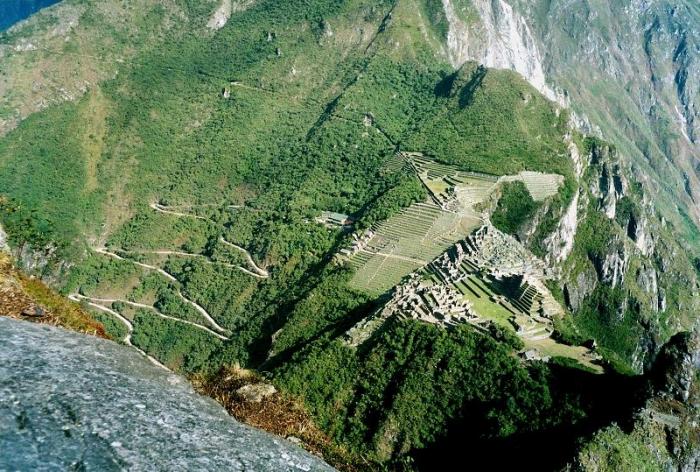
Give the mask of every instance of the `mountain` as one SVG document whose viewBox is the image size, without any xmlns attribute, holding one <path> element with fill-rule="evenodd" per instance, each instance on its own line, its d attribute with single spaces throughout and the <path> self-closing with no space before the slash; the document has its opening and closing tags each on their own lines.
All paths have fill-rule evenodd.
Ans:
<svg viewBox="0 0 700 472">
<path fill-rule="evenodd" d="M 232 365 L 255 369 L 301 405 L 344 452 L 333 465 L 351 468 L 424 468 L 443 457 L 469 456 L 505 467 L 517 463 L 554 470 L 575 462 L 580 445 L 611 424 L 631 419 L 661 347 L 679 333 L 697 326 L 698 274 L 694 157 L 697 153 L 697 8 L 689 2 L 563 2 L 383 0 L 316 1 L 64 1 L 0 35 L 0 137 L 1 220 L 12 252 L 21 268 L 44 279 L 103 323 L 109 334 L 176 370 L 224 385 Z"/>
<path fill-rule="evenodd" d="M 644 399 L 634 414 L 619 425 L 615 424 L 598 431 L 582 448 L 574 464 L 574 470 L 676 470 L 687 472 L 697 470 L 700 465 L 698 442 L 698 380 L 698 356 L 699 350 L 697 334 L 681 333 L 672 338 L 670 342 L 664 347 L 649 374 Z"/>
<path fill-rule="evenodd" d="M 699 70 L 700 34 L 696 25 L 700 19 L 700 10 L 695 2 L 682 1 L 564 2 L 509 2 L 500 1 L 444 2 L 444 12 L 436 16 L 446 30 L 446 53 L 454 65 L 472 59 L 491 67 L 513 69 L 523 75 L 542 93 L 574 109 L 578 114 L 582 128 L 611 140 L 635 166 L 635 172 L 658 201 L 668 218 L 678 222 L 687 237 L 694 241 L 698 217 L 696 201 L 697 185 L 698 126 Z"/>
</svg>

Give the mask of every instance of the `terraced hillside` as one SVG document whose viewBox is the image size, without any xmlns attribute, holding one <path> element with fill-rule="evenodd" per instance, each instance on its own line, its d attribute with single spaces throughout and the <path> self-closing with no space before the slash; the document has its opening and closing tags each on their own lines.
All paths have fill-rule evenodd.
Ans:
<svg viewBox="0 0 700 472">
<path fill-rule="evenodd" d="M 350 284 L 355 288 L 368 291 L 373 294 L 381 294 L 397 284 L 408 274 L 426 265 L 458 241 L 464 239 L 488 220 L 488 213 L 481 208 L 499 188 L 502 182 L 523 181 L 534 200 L 541 201 L 556 195 L 564 180 L 564 176 L 525 171 L 513 176 L 498 176 L 472 171 L 462 171 L 454 165 L 442 164 L 419 153 L 399 153 L 384 166 L 384 172 L 397 172 L 406 171 L 417 176 L 425 188 L 428 198 L 425 202 L 415 203 L 386 220 L 374 224 L 361 235 L 356 235 L 351 247 L 341 252 L 355 272 Z"/>
</svg>

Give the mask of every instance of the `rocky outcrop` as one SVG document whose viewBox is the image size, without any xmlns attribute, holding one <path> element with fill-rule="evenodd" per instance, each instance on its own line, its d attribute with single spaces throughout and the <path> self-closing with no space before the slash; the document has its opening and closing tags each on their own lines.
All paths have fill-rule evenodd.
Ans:
<svg viewBox="0 0 700 472">
<path fill-rule="evenodd" d="M 592 147 L 588 157 L 592 174 L 589 180 L 589 186 L 591 195 L 598 199 L 598 208 L 610 219 L 615 219 L 618 201 L 625 195 L 627 186 L 626 179 L 623 174 L 617 153 L 611 146 L 602 143 L 598 143 Z"/>
<path fill-rule="evenodd" d="M 550 266 L 559 265 L 564 262 L 574 248 L 574 241 L 578 225 L 580 192 L 577 192 L 563 216 L 559 222 L 555 231 L 545 239 L 544 243 L 547 250 L 546 261 Z"/>
<path fill-rule="evenodd" d="M 700 336 L 689 332 L 684 332 L 676 335 L 665 345 L 657 357 L 651 375 L 652 384 L 656 390 L 658 395 L 682 402 L 688 402 L 692 393 L 700 393 L 694 391 L 694 387 L 700 388 L 700 385 L 694 385 L 700 373 Z"/>
<path fill-rule="evenodd" d="M 567 281 L 563 284 L 563 289 L 565 301 L 568 308 L 575 312 L 581 308 L 584 301 L 593 291 L 596 287 L 598 283 L 598 279 L 594 270 L 590 269 L 579 272 L 573 280 Z"/>
<path fill-rule="evenodd" d="M 246 401 L 256 403 L 260 403 L 265 399 L 275 394 L 277 391 L 274 386 L 268 383 L 261 382 L 259 383 L 247 384 L 236 390 L 236 393 Z"/>
<path fill-rule="evenodd" d="M 0 470 L 72 469 L 89 471 L 124 470 L 192 470 L 331 471 L 331 467 L 290 443 L 239 423 L 229 416 L 224 409 L 212 400 L 196 394 L 185 379 L 154 366 L 135 351 L 108 341 L 64 331 L 60 329 L 0 318 L 0 424 L 4 425 L 0 439 Z"/>
<path fill-rule="evenodd" d="M 676 470 L 683 472 L 700 471 L 700 337 L 698 333 L 685 332 L 676 335 L 664 346 L 656 360 L 651 375 L 651 383 L 654 394 L 646 406 L 654 418 L 672 420 L 665 425 L 668 451 Z"/>
<path fill-rule="evenodd" d="M 603 260 L 597 261 L 596 269 L 598 270 L 599 279 L 604 283 L 614 288 L 623 285 L 627 271 L 629 260 L 629 255 L 624 244 L 620 242 L 611 244 L 610 250 L 605 256 Z"/>
<path fill-rule="evenodd" d="M 632 215 L 627 226 L 628 232 L 628 236 L 634 241 L 636 246 L 645 257 L 648 257 L 652 255 L 655 245 L 654 238 L 650 227 L 651 225 L 647 216 L 643 214 L 638 216 Z"/>
<path fill-rule="evenodd" d="M 451 0 L 443 0 L 443 6 L 449 26 L 447 41 L 448 57 L 453 66 L 458 67 L 468 61 L 475 61 L 488 67 L 514 70 L 526 78 L 532 85 L 549 98 L 555 99 L 554 92 L 547 86 L 541 55 L 529 26 L 523 17 L 516 13 L 511 5 L 502 0 L 474 0 L 469 7 L 462 2 Z M 476 13 L 481 21 L 477 22 L 468 20 L 469 13 Z"/>
<path fill-rule="evenodd" d="M 232 4 L 231 0 L 222 0 L 221 3 L 217 9 L 213 14 L 207 24 L 207 27 L 215 31 L 220 29 L 225 26 L 229 19 L 232 13 Z"/>
<path fill-rule="evenodd" d="M 660 296 L 657 273 L 655 269 L 649 265 L 645 265 L 637 271 L 636 284 L 649 295 L 650 306 L 648 308 L 655 312 L 663 311 L 660 306 L 666 304 L 662 302 L 662 297 Z"/>
<path fill-rule="evenodd" d="M 0 252 L 8 252 L 10 251 L 10 247 L 9 247 L 7 234 L 2 226 L 0 226 Z"/>
<path fill-rule="evenodd" d="M 646 386 L 639 392 L 641 405 L 627 421 L 629 427 L 624 430 L 614 424 L 606 427 L 598 432 L 593 437 L 582 449 L 575 460 L 567 470 L 586 472 L 606 470 L 660 470 L 684 472 L 694 472 L 700 469 L 700 342 L 697 333 L 683 332 L 675 336 L 662 348 L 645 380 Z"/>
</svg>

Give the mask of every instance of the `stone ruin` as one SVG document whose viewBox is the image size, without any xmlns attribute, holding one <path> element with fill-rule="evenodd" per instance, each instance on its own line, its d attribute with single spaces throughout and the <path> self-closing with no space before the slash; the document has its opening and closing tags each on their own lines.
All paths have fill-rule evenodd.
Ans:
<svg viewBox="0 0 700 472">
<path fill-rule="evenodd" d="M 464 254 L 472 264 L 487 271 L 496 278 L 528 274 L 533 277 L 542 278 L 551 278 L 553 274 L 547 267 L 545 262 L 535 256 L 513 237 L 502 232 L 491 225 L 487 224 L 478 229 L 473 235 L 457 244 L 463 246 Z"/>
<path fill-rule="evenodd" d="M 438 203 L 443 210 L 449 212 L 457 212 L 461 209 L 461 204 L 453 187 L 449 187 L 445 193 L 439 194 L 438 198 L 439 202 Z"/>
<path fill-rule="evenodd" d="M 472 324 L 478 327 L 485 323 L 474 312 L 470 303 L 462 298 L 461 294 L 454 289 L 446 285 L 425 282 L 418 274 L 414 273 L 409 276 L 408 280 L 396 287 L 392 297 L 384 306 L 373 315 L 360 321 L 345 334 L 345 341 L 352 346 L 357 346 L 368 340 L 377 329 L 390 317 L 395 316 L 403 319 L 412 318 L 425 322 L 447 326 L 455 326 L 466 323 Z"/>
<path fill-rule="evenodd" d="M 320 216 L 316 217 L 315 220 L 316 222 L 325 226 L 329 228 L 341 228 L 345 230 L 351 230 L 353 226 L 354 222 L 353 218 L 346 214 L 335 212 L 323 211 Z"/>
<path fill-rule="evenodd" d="M 373 230 L 367 229 L 362 233 L 358 235 L 358 233 L 353 233 L 352 236 L 353 241 L 349 247 L 340 249 L 340 253 L 345 256 L 350 257 L 354 255 L 358 252 L 366 248 L 368 244 L 375 234 Z"/>
<path fill-rule="evenodd" d="M 553 273 L 542 260 L 538 258 L 525 248 L 514 238 L 503 233 L 490 225 L 484 225 L 468 238 L 459 242 L 450 250 L 444 253 L 430 264 L 431 269 L 445 284 L 456 284 L 475 272 L 483 272 L 497 284 L 505 288 L 510 294 L 509 298 L 493 294 L 492 302 L 499 303 L 510 310 L 514 309 L 530 316 L 550 319 L 561 313 L 561 308 L 542 281 L 553 277 Z"/>
<path fill-rule="evenodd" d="M 416 274 L 412 274 L 406 282 L 397 287 L 391 302 L 396 313 L 401 317 L 409 317 L 436 324 L 455 325 L 479 320 L 470 303 L 462 297 L 460 293 L 448 285 L 426 283 Z"/>
</svg>

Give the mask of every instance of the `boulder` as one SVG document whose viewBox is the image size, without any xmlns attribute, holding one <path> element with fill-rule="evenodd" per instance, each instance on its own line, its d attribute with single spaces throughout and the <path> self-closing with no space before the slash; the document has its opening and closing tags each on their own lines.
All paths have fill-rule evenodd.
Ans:
<svg viewBox="0 0 700 472">
<path fill-rule="evenodd" d="M 260 403 L 264 399 L 274 395 L 277 391 L 273 385 L 265 383 L 255 383 L 246 385 L 236 390 L 236 393 L 246 401 L 249 402 Z"/>
</svg>

